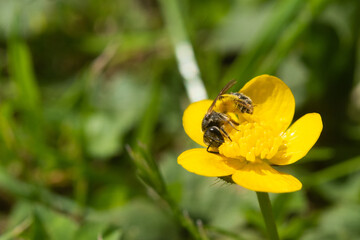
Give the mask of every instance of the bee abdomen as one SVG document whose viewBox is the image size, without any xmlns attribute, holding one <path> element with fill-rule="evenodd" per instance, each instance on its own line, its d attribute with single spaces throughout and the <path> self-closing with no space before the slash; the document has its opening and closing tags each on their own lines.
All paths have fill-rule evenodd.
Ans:
<svg viewBox="0 0 360 240">
<path fill-rule="evenodd" d="M 234 105 L 233 105 L 236 109 L 242 113 L 246 113 L 251 114 L 253 113 L 253 104 L 251 99 L 247 96 L 241 93 L 237 92 L 234 93 L 226 94 L 219 97 L 219 100 L 222 100 L 226 98 L 226 97 L 230 98 Z"/>
</svg>

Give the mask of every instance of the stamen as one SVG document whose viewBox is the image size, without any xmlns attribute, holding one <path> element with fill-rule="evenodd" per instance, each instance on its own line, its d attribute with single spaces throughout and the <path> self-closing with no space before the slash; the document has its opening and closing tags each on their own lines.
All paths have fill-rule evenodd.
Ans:
<svg viewBox="0 0 360 240">
<path fill-rule="evenodd" d="M 247 161 L 254 162 L 264 159 L 271 159 L 278 152 L 279 148 L 283 143 L 283 141 L 280 135 L 272 130 L 271 126 L 265 126 L 259 123 L 255 122 L 244 122 L 236 128 L 239 130 L 232 130 L 228 133 L 233 141 L 227 141 L 220 146 L 219 149 L 219 153 L 227 157 L 236 158 L 245 158 Z"/>
</svg>

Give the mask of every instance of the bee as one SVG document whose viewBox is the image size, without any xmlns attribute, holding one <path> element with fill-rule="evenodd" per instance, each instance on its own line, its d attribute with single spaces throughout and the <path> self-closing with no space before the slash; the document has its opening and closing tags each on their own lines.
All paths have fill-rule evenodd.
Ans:
<svg viewBox="0 0 360 240">
<path fill-rule="evenodd" d="M 245 113 L 252 114 L 253 112 L 253 104 L 251 99 L 247 96 L 241 93 L 237 92 L 234 93 L 224 94 L 223 94 L 218 97 L 219 98 L 217 99 L 222 101 L 220 108 L 222 112 L 226 112 Z"/>
<path fill-rule="evenodd" d="M 203 119 L 202 124 L 202 130 L 204 133 L 203 139 L 204 143 L 208 146 L 207 151 L 211 153 L 219 153 L 209 150 L 211 147 L 218 148 L 224 143 L 226 138 L 232 141 L 229 135 L 224 128 L 225 124 L 229 124 L 230 126 L 237 130 L 235 126 L 240 125 L 232 119 L 230 117 L 227 113 L 230 112 L 240 113 L 244 113 L 253 114 L 253 104 L 251 99 L 245 95 L 241 93 L 225 93 L 237 82 L 234 80 L 232 80 L 223 88 L 214 100 L 207 111 Z M 220 104 L 217 108 L 217 111 L 214 110 L 215 104 L 216 106 L 218 100 L 221 100 Z"/>
</svg>

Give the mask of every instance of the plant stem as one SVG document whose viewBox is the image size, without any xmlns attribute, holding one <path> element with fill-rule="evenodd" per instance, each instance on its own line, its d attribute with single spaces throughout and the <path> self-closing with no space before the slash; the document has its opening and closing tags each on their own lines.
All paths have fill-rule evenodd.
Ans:
<svg viewBox="0 0 360 240">
<path fill-rule="evenodd" d="M 279 236 L 278 234 L 276 225 L 272 210 L 271 204 L 268 193 L 266 192 L 256 192 L 261 211 L 263 216 L 264 220 L 267 230 L 269 239 L 272 240 L 279 240 Z"/>
</svg>

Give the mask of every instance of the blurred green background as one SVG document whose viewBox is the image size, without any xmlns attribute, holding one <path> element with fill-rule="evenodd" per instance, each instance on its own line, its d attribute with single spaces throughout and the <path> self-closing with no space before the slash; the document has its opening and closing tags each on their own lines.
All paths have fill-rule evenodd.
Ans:
<svg viewBox="0 0 360 240">
<path fill-rule="evenodd" d="M 192 44 L 202 80 L 210 97 L 214 97 L 226 82 L 234 78 L 238 81 L 237 90 L 254 76 L 265 73 L 278 76 L 292 89 L 296 100 L 295 120 L 309 112 L 319 112 L 323 118 L 324 129 L 318 142 L 306 157 L 297 163 L 283 169 L 303 181 L 303 189 L 295 193 L 271 195 L 275 215 L 282 239 L 360 239 L 360 0 L 205 0 L 159 0 L 0 0 L 0 240 L 11 239 L 137 239 L 142 240 L 189 239 L 193 237 L 179 215 L 196 225 L 211 239 L 264 239 L 266 234 L 254 192 L 220 182 L 214 178 L 201 177 L 187 172 L 175 162 L 177 157 L 182 151 L 195 146 L 183 131 L 181 117 L 189 101 L 174 50 L 182 43 Z M 154 174 L 147 183 L 147 170 Z M 134 156 L 134 161 L 126 150 L 126 146 Z"/>
</svg>

